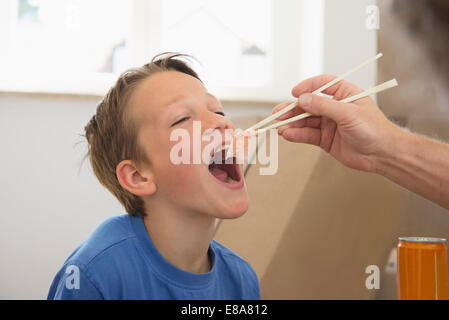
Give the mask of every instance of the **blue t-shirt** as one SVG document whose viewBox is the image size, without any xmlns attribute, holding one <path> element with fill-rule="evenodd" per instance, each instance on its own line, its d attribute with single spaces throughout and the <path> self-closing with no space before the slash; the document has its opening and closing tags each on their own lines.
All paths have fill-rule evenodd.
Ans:
<svg viewBox="0 0 449 320">
<path fill-rule="evenodd" d="M 184 271 L 176 267 L 163 258 L 153 244 L 146 230 L 142 218 L 124 215 L 107 219 L 71 254 L 55 277 L 51 285 L 47 299 L 260 299 L 259 285 L 257 277 L 250 265 L 235 253 L 216 242 L 212 241 L 209 248 L 209 253 L 212 263 L 212 269 L 207 273 L 196 274 Z"/>
</svg>

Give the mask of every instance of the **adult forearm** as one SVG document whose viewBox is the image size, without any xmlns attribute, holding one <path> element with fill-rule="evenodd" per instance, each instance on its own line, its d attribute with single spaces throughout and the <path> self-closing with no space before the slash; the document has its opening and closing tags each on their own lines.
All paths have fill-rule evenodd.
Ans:
<svg viewBox="0 0 449 320">
<path fill-rule="evenodd" d="M 438 204 L 449 210 L 449 145 L 423 137 L 412 134 L 402 130 L 397 130 L 391 138 L 384 143 L 385 147 L 376 159 L 376 172 L 384 176 L 398 184 Z"/>
</svg>

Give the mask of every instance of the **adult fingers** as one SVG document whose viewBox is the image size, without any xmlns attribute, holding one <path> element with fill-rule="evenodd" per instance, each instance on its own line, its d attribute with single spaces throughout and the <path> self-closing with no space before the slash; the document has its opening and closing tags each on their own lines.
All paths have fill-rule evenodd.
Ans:
<svg viewBox="0 0 449 320">
<path fill-rule="evenodd" d="M 300 96 L 299 100 L 299 104 L 301 108 L 307 112 L 312 114 L 316 116 L 324 116 L 329 118 L 338 123 L 342 121 L 348 120 L 352 118 L 355 114 L 354 110 L 355 106 L 352 104 L 344 103 L 325 97 L 307 93 Z"/>
<path fill-rule="evenodd" d="M 272 110 L 272 114 L 274 114 L 278 112 L 291 104 L 298 101 L 292 101 L 290 102 L 285 102 L 278 105 Z M 298 110 L 294 110 L 298 108 L 296 107 L 284 114 L 275 120 L 284 120 L 288 118 L 289 118 L 295 114 L 297 114 Z"/>
<path fill-rule="evenodd" d="M 288 141 L 299 143 L 303 143 L 315 145 L 320 147 L 321 137 L 321 129 L 311 128 L 306 127 L 304 128 L 289 128 L 285 129 L 282 133 L 282 137 Z"/>
<path fill-rule="evenodd" d="M 278 127 L 278 131 L 279 131 L 281 135 L 283 131 L 288 128 L 302 128 L 306 127 L 313 128 L 321 128 L 322 118 L 323 117 L 310 117 L 293 122 L 292 122 L 284 126 Z"/>
</svg>

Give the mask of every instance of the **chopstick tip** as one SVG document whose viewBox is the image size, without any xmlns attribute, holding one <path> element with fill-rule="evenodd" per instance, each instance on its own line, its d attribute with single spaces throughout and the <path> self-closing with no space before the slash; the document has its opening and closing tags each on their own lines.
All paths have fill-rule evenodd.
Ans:
<svg viewBox="0 0 449 320">
<path fill-rule="evenodd" d="M 238 138 L 243 136 L 244 137 L 256 136 L 257 135 L 257 131 L 253 129 L 246 129 L 246 130 L 238 132 L 238 133 L 234 135 L 234 138 Z"/>
</svg>

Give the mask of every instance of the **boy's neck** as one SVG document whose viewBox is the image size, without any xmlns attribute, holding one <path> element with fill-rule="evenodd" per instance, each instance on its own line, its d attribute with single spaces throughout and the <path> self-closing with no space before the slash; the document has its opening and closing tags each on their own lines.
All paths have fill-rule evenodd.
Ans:
<svg viewBox="0 0 449 320">
<path fill-rule="evenodd" d="M 169 208 L 162 206 L 155 206 L 153 202 L 151 210 L 147 210 L 149 212 L 143 219 L 145 227 L 154 245 L 162 256 L 169 262 L 178 268 L 182 270 L 194 273 L 204 273 L 209 272 L 212 266 L 208 252 L 211 240 L 213 239 L 215 228 L 215 218 L 198 213 L 180 212 L 173 208 Z"/>
</svg>

